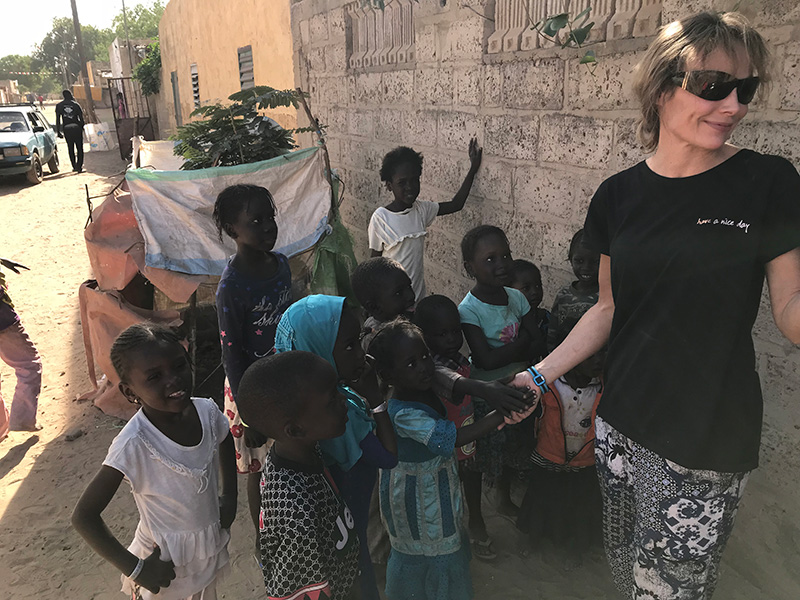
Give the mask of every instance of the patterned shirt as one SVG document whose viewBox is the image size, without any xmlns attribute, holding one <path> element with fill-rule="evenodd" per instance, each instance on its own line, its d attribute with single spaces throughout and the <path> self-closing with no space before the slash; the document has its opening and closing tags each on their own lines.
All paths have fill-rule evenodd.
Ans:
<svg viewBox="0 0 800 600">
<path fill-rule="evenodd" d="M 597 303 L 599 296 L 597 292 L 587 294 L 577 291 L 574 283 L 561 289 L 556 296 L 551 312 L 547 332 L 547 349 L 549 353 L 562 342 L 587 310 Z"/>
<path fill-rule="evenodd" d="M 448 419 L 456 424 L 457 429 L 475 423 L 474 408 L 471 395 L 465 394 L 459 399 L 437 394 L 445 407 Z M 471 372 L 471 365 L 468 359 L 459 353 L 457 360 L 437 354 L 432 355 L 437 371 L 442 369 L 451 371 L 463 377 L 469 377 Z M 473 441 L 456 448 L 456 454 L 459 461 L 467 459 L 474 455 L 477 444 Z"/>
<path fill-rule="evenodd" d="M 239 382 L 246 368 L 256 360 L 269 354 L 273 350 L 276 327 L 283 313 L 292 302 L 291 287 L 291 274 L 287 258 L 282 254 L 274 253 L 278 260 L 278 269 L 270 279 L 258 279 L 245 276 L 229 262 L 224 271 L 216 291 L 216 302 L 224 369 L 235 399 L 238 391 Z"/>
<path fill-rule="evenodd" d="M 271 451 L 267 456 L 260 485 L 261 505 L 259 524 L 262 567 L 267 596 L 271 600 L 303 600 L 307 598 L 341 600 L 348 598 L 358 573 L 359 542 L 350 510 L 341 498 L 327 470 L 323 467 L 321 454 L 318 467 L 298 464 L 281 457 Z"/>
</svg>

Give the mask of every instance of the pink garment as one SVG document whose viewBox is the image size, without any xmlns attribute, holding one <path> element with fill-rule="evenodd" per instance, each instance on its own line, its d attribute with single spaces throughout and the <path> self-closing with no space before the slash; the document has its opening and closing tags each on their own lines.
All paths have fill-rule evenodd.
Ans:
<svg viewBox="0 0 800 600">
<path fill-rule="evenodd" d="M 36 425 L 36 414 L 41 384 L 42 363 L 37 350 L 22 325 L 20 320 L 0 331 L 0 358 L 14 370 L 17 380 L 10 414 L 0 393 L 0 440 L 6 437 L 9 430 L 32 430 Z"/>
<path fill-rule="evenodd" d="M 94 387 L 93 391 L 83 395 L 81 399 L 91 399 L 104 413 L 128 420 L 135 413 L 138 407 L 128 402 L 117 389 L 119 381 L 110 359 L 110 348 L 117 336 L 132 324 L 149 321 L 167 326 L 178 326 L 181 322 L 179 313 L 173 310 L 157 311 L 150 311 L 136 307 L 126 302 L 121 295 L 113 291 L 105 292 L 97 288 L 97 281 L 88 281 L 80 286 L 79 297 L 84 344 L 90 379 Z M 107 380 L 98 384 L 95 365 L 105 374 Z"/>
<path fill-rule="evenodd" d="M 144 242 L 132 209 L 130 192 L 118 190 L 106 198 L 92 213 L 92 221 L 85 230 L 84 235 L 92 269 L 100 289 L 105 290 L 122 290 L 139 271 L 156 287 L 175 302 L 187 302 L 200 284 L 210 278 L 204 275 L 192 275 L 148 267 L 145 263 Z"/>
</svg>

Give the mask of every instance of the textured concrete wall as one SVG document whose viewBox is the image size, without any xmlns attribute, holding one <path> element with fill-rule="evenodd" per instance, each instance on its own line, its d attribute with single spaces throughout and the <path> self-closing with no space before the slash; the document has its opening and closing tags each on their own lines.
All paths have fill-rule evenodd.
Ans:
<svg viewBox="0 0 800 600">
<path fill-rule="evenodd" d="M 367 256 L 366 229 L 371 212 L 391 198 L 380 184 L 378 170 L 383 154 L 395 146 L 406 143 L 425 154 L 421 199 L 450 200 L 468 169 L 467 143 L 474 134 L 484 147 L 484 162 L 463 212 L 436 220 L 427 239 L 426 278 L 429 291 L 460 300 L 471 285 L 460 264 L 459 243 L 463 233 L 478 223 L 498 224 L 507 231 L 515 257 L 533 259 L 543 270 L 546 305 L 570 278 L 565 250 L 570 236 L 582 224 L 591 195 L 604 178 L 641 160 L 644 155 L 634 136 L 637 108 L 630 94 L 631 70 L 647 46 L 661 7 L 663 23 L 702 9 L 730 9 L 734 2 L 689 0 L 590 2 L 604 10 L 610 39 L 595 46 L 599 63 L 594 73 L 578 63 L 579 51 L 549 47 L 510 52 L 488 51 L 495 24 L 480 15 L 495 18 L 495 0 L 420 0 L 414 5 L 415 59 L 411 63 L 350 68 L 348 63 L 352 22 L 349 11 L 361 5 L 337 0 L 292 0 L 292 19 L 296 83 L 312 93 L 312 109 L 328 128 L 331 157 L 346 183 L 343 216 L 355 239 L 359 259 Z M 800 352 L 783 338 L 772 323 L 766 299 L 754 331 L 765 396 L 765 416 L 761 468 L 753 475 L 725 563 L 720 598 L 800 598 L 800 363 Z M 746 0 L 739 4 L 773 46 L 775 81 L 767 98 L 754 105 L 733 139 L 742 146 L 787 157 L 800 168 L 800 10 L 795 0 Z M 637 23 L 632 17 L 642 5 L 649 13 Z M 520 47 L 536 45 L 521 34 Z"/>
<path fill-rule="evenodd" d="M 227 101 L 228 96 L 240 90 L 237 48 L 252 45 L 255 85 L 267 85 L 279 89 L 291 89 L 294 84 L 293 64 L 292 60 L 293 50 L 290 28 L 289 0 L 170 0 L 159 24 L 159 35 L 162 60 L 162 80 L 157 109 L 162 136 L 166 137 L 175 132 L 176 120 L 170 72 L 177 72 L 182 119 L 184 123 L 191 121 L 190 113 L 194 110 L 190 67 L 194 62 L 198 68 L 200 102 L 204 104 Z M 296 126 L 296 111 L 292 109 L 276 109 L 268 114 L 284 127 L 291 128 Z"/>
</svg>

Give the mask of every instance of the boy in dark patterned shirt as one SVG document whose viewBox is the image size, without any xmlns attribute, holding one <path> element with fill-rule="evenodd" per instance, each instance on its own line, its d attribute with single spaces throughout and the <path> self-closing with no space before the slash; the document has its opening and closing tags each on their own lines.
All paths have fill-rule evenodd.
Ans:
<svg viewBox="0 0 800 600">
<path fill-rule="evenodd" d="M 359 544 L 352 516 L 324 465 L 317 441 L 342 436 L 347 420 L 346 402 L 336 388 L 337 376 L 333 367 L 325 360 L 309 352 L 289 351 L 258 360 L 248 368 L 241 380 L 239 390 L 239 409 L 247 424 L 276 441 L 267 457 L 261 479 L 260 542 L 263 574 L 268 598 L 272 600 L 303 600 L 307 597 L 322 600 L 346 600 L 351 598 L 357 586 Z"/>
</svg>

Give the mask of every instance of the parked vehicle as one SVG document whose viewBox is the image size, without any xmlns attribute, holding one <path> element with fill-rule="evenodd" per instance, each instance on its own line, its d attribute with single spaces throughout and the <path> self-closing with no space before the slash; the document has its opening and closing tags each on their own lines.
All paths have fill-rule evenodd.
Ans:
<svg viewBox="0 0 800 600">
<path fill-rule="evenodd" d="M 34 184 L 41 183 L 43 176 L 43 165 L 47 164 L 50 173 L 57 173 L 59 169 L 59 161 L 56 142 L 56 132 L 39 109 L 30 104 L 0 104 L 0 177 L 21 174 L 26 174 L 28 181 Z"/>
</svg>

